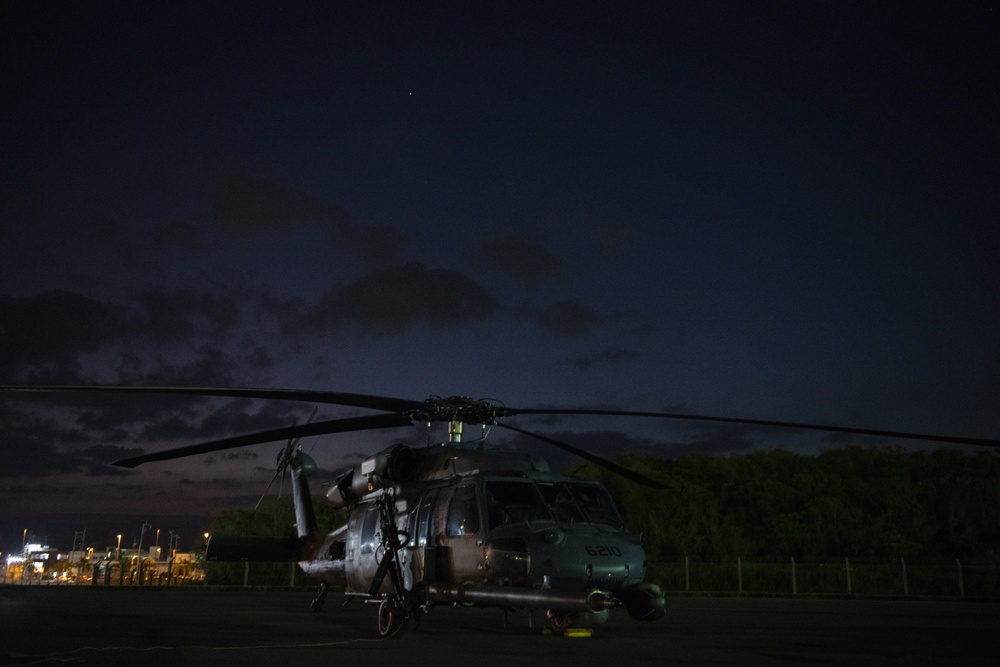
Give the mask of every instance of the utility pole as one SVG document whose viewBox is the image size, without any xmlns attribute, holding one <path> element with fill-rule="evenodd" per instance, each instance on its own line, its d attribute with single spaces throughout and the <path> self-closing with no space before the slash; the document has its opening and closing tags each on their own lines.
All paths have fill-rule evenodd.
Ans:
<svg viewBox="0 0 1000 667">
<path fill-rule="evenodd" d="M 84 573 L 86 550 L 86 528 L 82 531 L 78 531 L 74 533 L 73 548 L 72 546 L 71 558 L 76 560 L 71 561 L 71 565 L 75 565 L 78 579 Z"/>
<path fill-rule="evenodd" d="M 176 545 L 175 539 L 180 537 L 172 530 L 168 530 L 168 554 L 169 552 L 168 560 L 167 579 L 168 585 L 173 585 L 174 568 L 174 564 Z"/>
<path fill-rule="evenodd" d="M 145 532 L 152 526 L 148 522 L 144 520 L 141 529 L 138 546 L 137 555 L 138 560 L 137 564 L 138 586 L 142 586 L 143 569 L 142 542 Z"/>
</svg>

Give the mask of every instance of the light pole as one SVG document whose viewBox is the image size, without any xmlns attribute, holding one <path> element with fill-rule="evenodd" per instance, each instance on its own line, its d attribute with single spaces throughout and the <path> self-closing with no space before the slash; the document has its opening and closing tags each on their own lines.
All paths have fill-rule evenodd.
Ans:
<svg viewBox="0 0 1000 667">
<path fill-rule="evenodd" d="M 203 564 L 204 578 L 203 585 L 207 587 L 207 576 L 208 572 L 207 567 L 207 558 L 210 542 L 212 536 L 209 532 L 205 532 L 204 537 L 206 541 L 205 547 L 205 551 L 203 560 Z"/>
<path fill-rule="evenodd" d="M 142 547 L 142 541 L 145 533 L 151 526 L 145 519 L 141 527 L 141 528 L 137 554 L 137 564 L 138 586 L 142 586 L 142 577 L 143 573 L 142 570 L 143 566 Z"/>
<path fill-rule="evenodd" d="M 169 556 L 168 556 L 167 579 L 168 585 L 172 585 L 173 583 L 174 552 L 174 530 L 168 530 L 168 550 Z"/>
<path fill-rule="evenodd" d="M 118 544 L 117 542 L 116 560 L 119 571 L 119 586 L 121 586 L 123 582 L 123 575 L 124 577 L 123 569 L 121 561 L 121 542 L 122 534 L 117 535 Z"/>
</svg>

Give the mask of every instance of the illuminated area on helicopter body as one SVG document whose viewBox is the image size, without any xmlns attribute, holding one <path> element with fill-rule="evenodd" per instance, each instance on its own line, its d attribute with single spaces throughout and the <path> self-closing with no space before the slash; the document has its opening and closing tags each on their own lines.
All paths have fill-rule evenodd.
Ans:
<svg viewBox="0 0 1000 667">
<path fill-rule="evenodd" d="M 547 610 L 555 628 L 564 627 L 582 614 L 599 623 L 613 607 L 624 606 L 635 619 L 656 620 L 663 616 L 666 602 L 658 587 L 644 583 L 645 557 L 639 536 L 628 532 L 610 496 L 600 484 L 550 472 L 546 463 L 537 457 L 509 455 L 448 445 L 419 450 L 398 445 L 372 457 L 339 478 L 327 496 L 337 506 L 355 505 L 348 524 L 325 539 L 302 569 L 327 584 L 345 588 L 347 595 L 388 600 L 398 593 L 392 572 L 396 566 L 405 601 L 424 609 L 438 603 Z M 292 465 L 300 500 L 308 464 L 299 453 L 299 465 Z M 308 541 L 309 530 L 300 529 L 300 536 Z"/>
</svg>

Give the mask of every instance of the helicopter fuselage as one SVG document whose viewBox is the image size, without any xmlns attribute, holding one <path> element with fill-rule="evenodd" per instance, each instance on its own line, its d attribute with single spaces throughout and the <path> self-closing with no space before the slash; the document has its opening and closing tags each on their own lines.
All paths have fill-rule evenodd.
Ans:
<svg viewBox="0 0 1000 667">
<path fill-rule="evenodd" d="M 327 495 L 335 505 L 354 505 L 348 523 L 319 541 L 300 564 L 306 572 L 329 586 L 343 587 L 347 595 L 378 599 L 392 594 L 396 585 L 382 563 L 389 555 L 398 562 L 399 582 L 408 591 L 416 591 L 422 604 L 448 603 L 509 608 L 543 608 L 564 613 L 585 612 L 596 614 L 623 603 L 636 618 L 662 617 L 663 595 L 645 583 L 645 555 L 639 536 L 629 532 L 609 495 L 599 483 L 550 472 L 545 462 L 535 457 L 518 457 L 446 445 L 421 451 L 397 447 L 378 454 L 340 478 Z"/>
</svg>

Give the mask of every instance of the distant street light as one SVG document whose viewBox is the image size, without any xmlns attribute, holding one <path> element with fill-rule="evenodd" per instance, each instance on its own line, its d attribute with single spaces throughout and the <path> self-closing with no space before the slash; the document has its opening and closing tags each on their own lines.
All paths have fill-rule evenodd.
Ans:
<svg viewBox="0 0 1000 667">
<path fill-rule="evenodd" d="M 205 551 L 203 560 L 203 564 L 204 578 L 203 585 L 207 587 L 207 582 L 208 578 L 207 573 L 208 573 L 207 566 L 207 557 L 210 543 L 212 535 L 208 532 L 204 532 L 204 537 L 206 541 L 205 547 Z"/>
<path fill-rule="evenodd" d="M 122 534 L 118 534 L 117 537 L 117 541 L 118 539 L 117 545 L 116 560 L 120 561 L 121 557 L 121 542 Z"/>
<path fill-rule="evenodd" d="M 142 585 L 143 566 L 142 547 L 142 541 L 145 533 L 151 526 L 145 519 L 141 527 L 139 542 L 137 552 L 137 574 L 138 578 L 137 583 L 138 587 Z"/>
</svg>

